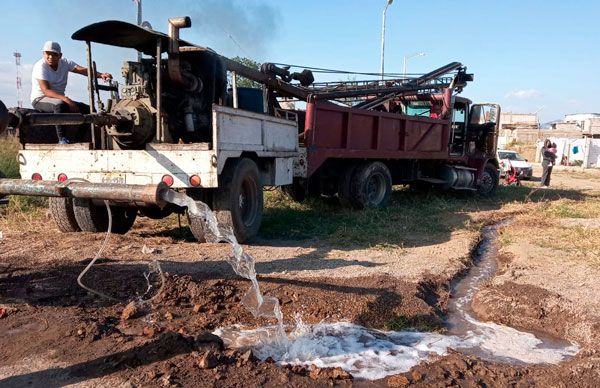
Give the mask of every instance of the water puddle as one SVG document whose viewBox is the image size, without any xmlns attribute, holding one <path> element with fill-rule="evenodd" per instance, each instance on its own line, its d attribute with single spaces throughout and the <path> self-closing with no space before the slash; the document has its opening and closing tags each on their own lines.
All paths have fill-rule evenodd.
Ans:
<svg viewBox="0 0 600 388">
<path fill-rule="evenodd" d="M 207 227 L 207 242 L 226 242 L 231 245 L 232 255 L 226 259 L 237 274 L 251 281 L 251 286 L 241 301 L 255 317 L 276 318 L 277 325 L 250 330 L 237 326 L 217 329 L 214 333 L 220 336 L 229 348 L 252 348 L 255 355 L 263 360 L 270 357 L 280 364 L 305 365 L 315 365 L 319 367 L 340 367 L 355 377 L 370 380 L 404 372 L 433 355 L 446 355 L 449 349 L 457 349 L 489 360 L 516 363 L 557 363 L 575 355 L 580 350 L 577 345 L 524 332 L 506 326 L 483 322 L 474 318 L 470 305 L 474 295 L 496 271 L 496 253 L 495 242 L 499 224 L 485 228 L 474 266 L 466 277 L 453 286 L 453 296 L 449 305 L 448 334 L 409 331 L 389 332 L 374 330 L 345 322 L 310 325 L 303 324 L 300 317 L 296 317 L 296 324 L 287 335 L 284 330 L 283 319 L 277 298 L 262 295 L 256 276 L 253 257 L 244 252 L 230 229 L 221 228 L 207 205 L 193 200 L 182 193 L 169 191 L 164 200 L 187 208 L 191 215 L 205 220 Z"/>
</svg>

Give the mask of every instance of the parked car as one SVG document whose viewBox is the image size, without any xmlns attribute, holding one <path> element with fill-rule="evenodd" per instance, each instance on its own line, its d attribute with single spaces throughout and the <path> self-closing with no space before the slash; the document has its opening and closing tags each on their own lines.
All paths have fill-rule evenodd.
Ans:
<svg viewBox="0 0 600 388">
<path fill-rule="evenodd" d="M 518 175 L 520 179 L 529 180 L 532 176 L 532 165 L 524 158 L 520 154 L 515 151 L 509 150 L 498 150 L 497 152 L 500 165 L 501 176 L 505 176 L 506 172 L 510 170 L 511 168 L 515 168 Z"/>
</svg>

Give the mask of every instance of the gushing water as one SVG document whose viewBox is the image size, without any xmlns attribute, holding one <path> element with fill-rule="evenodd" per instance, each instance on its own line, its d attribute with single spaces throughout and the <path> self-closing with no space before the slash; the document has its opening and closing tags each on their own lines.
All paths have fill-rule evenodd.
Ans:
<svg viewBox="0 0 600 388">
<path fill-rule="evenodd" d="M 237 274 L 250 280 L 252 285 L 241 301 L 256 317 L 277 318 L 277 325 L 249 330 L 236 326 L 221 328 L 215 331 L 230 348 L 253 348 L 257 357 L 264 359 L 271 357 L 280 364 L 313 365 L 320 367 L 341 367 L 356 378 L 377 379 L 390 375 L 404 372 L 433 355 L 446 355 L 449 349 L 458 349 L 490 360 L 523 363 L 557 363 L 575 355 L 580 350 L 577 345 L 524 332 L 505 326 L 492 323 L 481 322 L 474 318 L 470 307 L 472 299 L 482 284 L 495 273 L 495 241 L 498 225 L 484 229 L 484 238 L 479 248 L 477 264 L 464 279 L 457 283 L 453 289 L 454 295 L 449 304 L 449 334 L 411 332 L 388 332 L 373 330 L 349 323 L 322 323 L 315 325 L 305 325 L 297 315 L 295 328 L 287 336 L 284 330 L 281 310 L 277 298 L 262 296 L 256 277 L 253 257 L 244 252 L 230 229 L 225 229 L 219 226 L 215 216 L 206 204 L 194 200 L 181 193 L 169 191 L 164 199 L 177 205 L 187 207 L 191 217 L 201 217 L 207 224 L 207 241 L 216 242 L 224 241 L 231 245 L 233 255 L 226 259 Z"/>
<path fill-rule="evenodd" d="M 196 201 L 183 193 L 170 190 L 163 195 L 164 200 L 182 207 L 186 207 L 191 218 L 199 218 L 206 224 L 205 236 L 206 240 L 213 243 L 226 242 L 231 245 L 231 256 L 225 258 L 236 274 L 251 281 L 251 286 L 240 302 L 256 317 L 274 318 L 278 321 L 275 329 L 268 332 L 267 337 L 279 346 L 287 346 L 288 340 L 283 327 L 283 318 L 278 299 L 274 297 L 266 297 L 262 294 L 256 277 L 255 264 L 254 258 L 243 250 L 231 229 L 219 226 L 215 215 L 206 204 L 200 201 Z"/>
</svg>

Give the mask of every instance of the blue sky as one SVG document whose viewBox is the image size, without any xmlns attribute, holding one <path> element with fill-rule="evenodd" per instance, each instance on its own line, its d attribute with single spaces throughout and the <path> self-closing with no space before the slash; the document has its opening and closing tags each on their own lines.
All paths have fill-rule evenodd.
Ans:
<svg viewBox="0 0 600 388">
<path fill-rule="evenodd" d="M 445 0 L 415 1 L 395 0 L 387 11 L 385 58 L 386 72 L 402 72 L 403 57 L 421 51 L 427 55 L 408 60 L 408 72 L 425 72 L 453 61 L 461 61 L 475 74 L 475 79 L 462 94 L 476 101 L 501 103 L 504 111 L 531 112 L 538 110 L 542 121 L 560 119 L 567 113 L 600 112 L 600 22 L 600 2 L 585 0 L 567 2 L 556 0 L 505 0 L 501 1 Z M 166 17 L 188 15 L 192 17 L 193 28 L 181 32 L 183 38 L 198 44 L 208 46 L 227 56 L 244 56 L 259 60 L 358 71 L 378 72 L 380 67 L 381 16 L 386 0 L 229 0 L 171 1 L 143 0 L 143 17 L 157 30 L 166 31 Z M 136 8 L 133 0 L 106 0 L 89 2 L 65 0 L 24 1 L 4 0 L 0 30 L 0 98 L 9 106 L 16 105 L 14 51 L 22 52 L 23 101 L 29 101 L 31 65 L 40 58 L 42 43 L 47 40 L 57 40 L 62 44 L 64 55 L 85 66 L 84 43 L 70 40 L 71 33 L 85 25 L 102 20 L 115 19 L 135 22 Z M 100 70 L 110 71 L 119 81 L 121 61 L 135 58 L 133 51 L 96 45 L 94 56 Z M 72 74 L 67 93 L 85 101 L 85 78 Z"/>
</svg>

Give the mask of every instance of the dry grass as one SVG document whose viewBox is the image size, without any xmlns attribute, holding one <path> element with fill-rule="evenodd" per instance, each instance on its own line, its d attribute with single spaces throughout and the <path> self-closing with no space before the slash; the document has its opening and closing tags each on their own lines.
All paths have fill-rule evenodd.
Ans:
<svg viewBox="0 0 600 388">
<path fill-rule="evenodd" d="M 567 175 L 572 178 L 593 181 L 597 182 L 600 181 L 600 172 L 596 170 L 586 170 L 576 169 L 572 170 L 556 170 L 553 174 L 563 175 Z"/>
<path fill-rule="evenodd" d="M 597 193 L 584 197 L 580 200 L 560 199 L 545 203 L 530 204 L 530 212 L 523 213 L 516 218 L 514 223 L 503 230 L 499 239 L 501 246 L 507 246 L 524 240 L 544 248 L 548 248 L 560 252 L 563 257 L 576 261 L 582 261 L 593 267 L 600 267 L 600 226 L 588 227 L 580 225 L 565 225 L 561 220 L 577 219 L 586 220 L 592 220 L 600 217 L 600 197 Z"/>
<path fill-rule="evenodd" d="M 7 231 L 42 231 L 48 227 L 48 222 L 53 222 L 46 219 L 47 203 L 47 199 L 42 197 L 11 196 L 7 205 L 0 207 L 0 230 Z"/>
<path fill-rule="evenodd" d="M 0 229 L 6 231 L 43 230 L 47 203 L 47 198 L 20 196 L 9 196 L 9 204 L 0 207 Z M 20 146 L 16 137 L 0 137 L 0 170 L 7 178 L 19 178 L 19 166 L 16 157 Z"/>
</svg>

